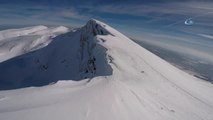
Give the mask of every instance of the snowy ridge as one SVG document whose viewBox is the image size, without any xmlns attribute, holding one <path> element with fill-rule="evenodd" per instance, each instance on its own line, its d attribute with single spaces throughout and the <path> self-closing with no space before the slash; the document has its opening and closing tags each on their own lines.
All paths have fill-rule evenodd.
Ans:
<svg viewBox="0 0 213 120">
<path fill-rule="evenodd" d="M 47 27 L 45 26 L 33 26 L 35 27 L 30 27 L 18 29 L 12 29 L 0 31 L 0 40 L 9 38 L 21 36 L 30 34 L 31 33 L 47 29 Z"/>
<path fill-rule="evenodd" d="M 11 89 L 8 91 L 0 90 L 0 119 L 21 120 L 48 120 L 46 119 L 56 120 L 60 119 L 67 120 L 131 120 L 192 120 L 213 120 L 213 85 L 205 81 L 202 81 L 176 68 L 135 43 L 125 36 L 116 30 L 102 22 L 93 19 L 88 22 L 86 26 L 81 28 L 77 31 L 57 36 L 48 46 L 35 52 L 20 56 L 0 64 L 0 80 L 0 89 Z M 7 73 L 13 73 L 16 77 L 7 76 Z M 29 87 L 31 86 L 44 86 L 42 87 Z M 16 90 L 13 88 L 25 88 Z M 55 82 L 55 84 L 50 83 Z"/>
<path fill-rule="evenodd" d="M 53 40 L 51 39 L 55 37 L 58 35 L 65 33 L 69 31 L 68 28 L 62 26 L 56 27 L 51 27 L 49 28 L 45 26 L 35 26 L 33 27 L 29 27 L 18 29 L 12 29 L 0 31 L 0 62 L 2 62 L 11 58 L 36 50 L 46 46 L 47 45 Z"/>
</svg>

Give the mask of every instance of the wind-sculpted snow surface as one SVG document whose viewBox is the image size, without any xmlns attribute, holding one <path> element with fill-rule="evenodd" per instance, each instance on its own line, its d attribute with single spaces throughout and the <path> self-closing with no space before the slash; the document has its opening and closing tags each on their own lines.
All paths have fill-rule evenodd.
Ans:
<svg viewBox="0 0 213 120">
<path fill-rule="evenodd" d="M 65 34 L 57 37 L 46 47 L 30 54 L 30 53 L 0 64 L 1 75 L 8 73 L 17 76 L 6 80 L 7 76 L 4 78 L 4 82 L 19 83 L 21 79 L 16 77 L 24 71 L 25 73 L 19 76 L 28 76 L 22 83 L 36 81 L 44 82 L 55 78 L 57 83 L 41 87 L 30 87 L 21 89 L 6 91 L 0 91 L 0 119 L 5 120 L 57 120 L 61 119 L 66 120 L 213 120 L 213 84 L 200 80 L 176 68 L 138 45 L 125 36 L 106 24 L 96 20 L 90 20 L 86 26 L 75 32 Z M 34 70 L 30 75 L 27 70 Z M 43 69 L 39 72 L 35 68 Z M 21 71 L 19 74 L 17 70 Z M 82 81 L 76 81 L 77 79 Z"/>
</svg>

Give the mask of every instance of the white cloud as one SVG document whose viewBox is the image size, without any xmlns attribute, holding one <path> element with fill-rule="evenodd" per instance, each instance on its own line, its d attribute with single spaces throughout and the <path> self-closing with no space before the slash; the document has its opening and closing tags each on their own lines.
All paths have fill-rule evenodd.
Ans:
<svg viewBox="0 0 213 120">
<path fill-rule="evenodd" d="M 154 13 L 158 13 L 167 14 L 165 13 L 178 14 L 186 15 L 190 14 L 193 15 L 204 14 L 207 12 L 213 11 L 212 5 L 213 7 L 213 2 L 169 2 L 167 3 L 149 4 L 144 5 L 142 4 L 134 5 L 128 4 L 130 5 L 107 5 L 92 7 L 93 6 L 87 7 L 94 10 L 98 10 L 102 12 L 120 14 L 126 14 L 139 16 L 143 16 L 143 14 Z"/>
<path fill-rule="evenodd" d="M 8 18 L 8 24 L 13 23 L 15 23 L 22 24 L 18 21 L 25 19 L 28 23 L 33 22 L 36 24 L 40 22 L 43 23 L 57 23 L 60 21 L 62 22 L 70 19 L 70 21 L 74 20 L 81 21 L 85 21 L 89 19 L 91 15 L 87 14 L 81 14 L 77 9 L 73 7 L 65 8 L 61 7 L 57 7 L 49 8 L 45 6 L 36 6 L 30 7 L 26 6 L 14 5 L 7 6 L 9 5 L 0 5 L 0 13 L 1 15 L 0 20 L 5 22 L 6 24 Z M 12 8 L 14 9 L 9 9 Z"/>
<path fill-rule="evenodd" d="M 58 15 L 59 16 L 64 17 L 68 17 L 76 19 L 87 19 L 90 17 L 81 14 L 76 10 L 72 8 L 73 9 L 66 9 L 62 10 L 57 13 Z"/>
</svg>

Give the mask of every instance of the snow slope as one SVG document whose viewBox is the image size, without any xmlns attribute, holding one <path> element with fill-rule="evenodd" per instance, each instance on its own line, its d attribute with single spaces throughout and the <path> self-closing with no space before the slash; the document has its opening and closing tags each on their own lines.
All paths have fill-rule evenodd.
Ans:
<svg viewBox="0 0 213 120">
<path fill-rule="evenodd" d="M 0 119 L 5 120 L 57 120 L 61 119 L 66 120 L 159 120 L 213 120 L 213 85 L 205 81 L 202 81 L 176 68 L 138 45 L 122 34 L 106 24 L 96 20 L 90 20 L 87 25 L 77 31 L 58 36 L 48 46 L 31 53 L 20 56 L 4 62 L 0 64 L 0 89 Z M 43 86 L 44 87 L 28 87 L 31 86 Z M 21 89 L 13 89 L 15 88 L 23 88 Z M 47 82 L 44 84 L 40 83 Z M 50 83 L 57 82 L 54 84 Z"/>
<path fill-rule="evenodd" d="M 51 42 L 52 38 L 56 37 L 58 35 L 68 32 L 68 28 L 62 26 L 56 27 L 49 27 L 49 28 L 45 26 L 32 26 L 34 27 L 29 27 L 18 29 L 12 29 L 0 31 L 0 62 L 2 62 L 9 59 L 17 56 L 43 47 L 47 45 Z"/>
</svg>

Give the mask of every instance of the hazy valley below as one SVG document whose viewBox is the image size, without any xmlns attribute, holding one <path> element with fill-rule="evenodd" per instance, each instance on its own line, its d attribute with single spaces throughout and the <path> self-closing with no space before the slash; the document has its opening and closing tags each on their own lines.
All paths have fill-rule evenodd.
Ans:
<svg viewBox="0 0 213 120">
<path fill-rule="evenodd" d="M 163 48 L 156 46 L 150 44 L 142 41 L 136 40 L 135 41 L 135 42 L 163 59 L 172 64 L 178 68 L 185 71 L 190 74 L 203 80 L 210 81 L 212 84 L 213 82 L 213 64 L 209 62 L 198 62 L 201 60 L 194 58 L 193 58 L 190 56 L 189 56 Z"/>
</svg>

